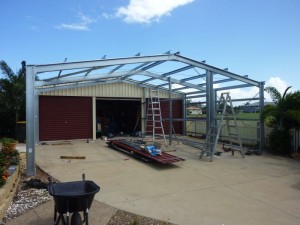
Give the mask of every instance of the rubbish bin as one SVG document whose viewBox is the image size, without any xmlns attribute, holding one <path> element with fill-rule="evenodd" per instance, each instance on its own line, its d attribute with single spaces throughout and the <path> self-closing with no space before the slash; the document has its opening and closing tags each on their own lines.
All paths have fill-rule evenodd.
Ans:
<svg viewBox="0 0 300 225">
<path fill-rule="evenodd" d="M 25 142 L 26 140 L 26 121 L 18 121 L 16 125 L 16 137 L 19 143 L 20 142 Z"/>
</svg>

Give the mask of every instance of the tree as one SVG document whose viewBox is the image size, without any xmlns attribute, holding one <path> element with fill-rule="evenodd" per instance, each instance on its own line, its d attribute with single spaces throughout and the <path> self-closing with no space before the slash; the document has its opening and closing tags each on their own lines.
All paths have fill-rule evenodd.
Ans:
<svg viewBox="0 0 300 225">
<path fill-rule="evenodd" d="M 266 121 L 268 126 L 273 127 L 280 130 L 284 129 L 299 128 L 300 124 L 300 92 L 298 91 L 292 93 L 288 93 L 288 91 L 291 87 L 286 88 L 282 96 L 280 93 L 275 87 L 268 87 L 265 89 L 267 93 L 269 93 L 272 99 L 275 104 L 273 105 L 266 105 L 262 112 L 262 116 Z"/>
<path fill-rule="evenodd" d="M 270 144 L 271 149 L 279 153 L 285 154 L 290 152 L 291 146 L 291 138 L 289 133 L 289 129 L 294 128 L 299 129 L 300 125 L 300 93 L 299 91 L 287 93 L 291 87 L 286 88 L 283 95 L 274 87 L 267 87 L 265 92 L 269 93 L 275 105 L 266 105 L 261 114 L 262 118 L 265 120 L 267 125 L 274 128 L 270 134 L 269 138 Z"/>
<path fill-rule="evenodd" d="M 5 61 L 0 61 L 0 68 L 2 73 L 5 77 L 0 79 L 0 105 L 1 109 L 0 111 L 1 121 L 0 126 L 2 129 L 2 134 L 7 135 L 13 135 L 16 125 L 17 120 L 25 120 L 25 70 L 24 72 L 25 67 L 23 63 L 23 68 L 16 73 L 14 73 L 10 67 L 9 67 Z"/>
</svg>

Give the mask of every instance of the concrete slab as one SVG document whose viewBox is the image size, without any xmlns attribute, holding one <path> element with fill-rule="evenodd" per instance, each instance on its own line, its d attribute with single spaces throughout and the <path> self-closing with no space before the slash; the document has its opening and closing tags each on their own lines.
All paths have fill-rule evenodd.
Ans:
<svg viewBox="0 0 300 225">
<path fill-rule="evenodd" d="M 266 155 L 260 156 L 248 156 L 244 159 L 237 153 L 233 158 L 230 153 L 225 153 L 215 159 L 213 163 L 198 160 L 198 150 L 184 145 L 175 145 L 171 147 L 177 151 L 171 153 L 188 160 L 177 164 L 166 166 L 141 162 L 124 154 L 108 148 L 104 141 L 98 140 L 96 142 L 76 141 L 68 143 L 41 145 L 36 147 L 36 162 L 44 170 L 57 179 L 63 182 L 81 179 L 81 174 L 85 173 L 87 178 L 98 184 L 101 188 L 95 199 L 111 206 L 142 215 L 178 224 L 190 225 L 199 224 L 244 224 L 248 225 L 267 224 L 300 224 L 300 212 L 299 208 L 300 196 L 300 162 L 294 160 Z M 85 156 L 86 160 L 70 160 L 60 159 L 60 155 Z"/>
</svg>

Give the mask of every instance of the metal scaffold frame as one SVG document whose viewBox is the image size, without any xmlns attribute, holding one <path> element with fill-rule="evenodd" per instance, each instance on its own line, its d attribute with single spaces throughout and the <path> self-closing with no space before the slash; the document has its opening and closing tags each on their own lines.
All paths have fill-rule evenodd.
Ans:
<svg viewBox="0 0 300 225">
<path fill-rule="evenodd" d="M 183 121 L 183 129 L 185 133 L 185 123 L 188 119 L 185 110 L 182 118 L 172 118 L 172 94 L 181 97 L 185 105 L 187 99 L 191 99 L 205 96 L 207 109 L 206 126 L 210 127 L 214 119 L 215 111 L 215 97 L 218 91 L 227 90 L 238 88 L 257 87 L 259 90 L 259 104 L 262 109 L 264 105 L 264 82 L 260 82 L 238 74 L 208 64 L 204 61 L 199 61 L 183 56 L 178 52 L 175 53 L 168 52 L 158 55 L 142 56 L 138 54 L 132 57 L 107 59 L 105 55 L 102 59 L 88 61 L 66 62 L 52 64 L 26 65 L 26 130 L 27 176 L 35 175 L 35 145 L 39 143 L 39 116 L 38 112 L 39 106 L 39 94 L 43 92 L 61 90 L 82 87 L 91 86 L 99 84 L 126 83 L 137 85 L 146 89 L 159 89 L 159 91 L 169 93 L 170 110 L 169 111 L 169 119 L 170 129 L 172 126 L 172 121 L 178 120 Z M 260 149 L 264 148 L 264 121 L 261 119 L 260 134 Z M 221 88 L 215 89 L 214 84 L 221 84 Z M 169 144 L 172 144 L 172 135 L 169 135 Z"/>
</svg>

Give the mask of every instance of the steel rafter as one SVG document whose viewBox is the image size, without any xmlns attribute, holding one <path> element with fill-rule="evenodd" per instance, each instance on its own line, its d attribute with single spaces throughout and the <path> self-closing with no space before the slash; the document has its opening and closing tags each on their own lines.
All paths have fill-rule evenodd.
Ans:
<svg viewBox="0 0 300 225">
<path fill-rule="evenodd" d="M 180 56 L 182 55 L 173 54 L 171 58 L 173 58 L 170 60 L 179 61 L 188 64 L 193 65 L 196 67 L 209 71 L 210 71 L 214 74 L 218 74 L 235 79 L 239 81 L 253 85 L 259 87 L 260 83 L 260 82 L 244 77 L 228 71 L 212 66 L 200 62 L 186 57 Z"/>
<path fill-rule="evenodd" d="M 184 85 L 190 88 L 194 88 L 196 89 L 203 90 L 204 92 L 205 88 L 200 87 L 197 85 L 185 82 L 181 82 L 181 80 L 178 80 L 171 78 L 170 79 L 173 84 L 177 84 Z M 161 77 L 161 75 L 160 75 L 146 71 L 145 71 L 140 74 L 143 75 L 144 75 L 152 77 L 158 79 L 165 81 L 169 81 L 167 77 Z"/>
<path fill-rule="evenodd" d="M 193 68 L 193 66 L 189 65 L 184 67 L 168 72 L 160 75 L 163 77 L 169 76 L 183 71 Z M 140 82 L 140 83 L 144 83 L 154 80 L 154 78 L 150 78 L 148 79 Z"/>
</svg>

